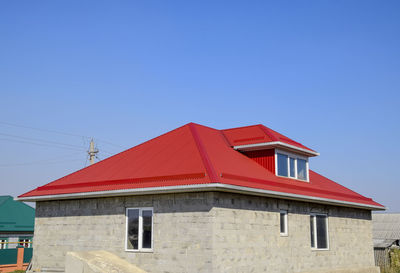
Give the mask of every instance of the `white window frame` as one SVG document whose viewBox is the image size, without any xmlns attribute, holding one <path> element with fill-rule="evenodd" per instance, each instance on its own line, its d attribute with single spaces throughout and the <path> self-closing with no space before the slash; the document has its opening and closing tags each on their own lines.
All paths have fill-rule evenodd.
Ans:
<svg viewBox="0 0 400 273">
<path fill-rule="evenodd" d="M 328 214 L 322 213 L 310 213 L 310 217 L 315 217 L 313 224 L 314 241 L 315 247 L 311 247 L 312 250 L 325 251 L 329 250 L 330 248 L 329 231 L 329 227 Z M 323 216 L 325 217 L 326 227 L 327 248 L 318 248 L 317 235 L 317 225 L 316 216 Z M 311 243 L 311 239 L 310 237 L 310 241 Z M 310 233 L 311 235 L 311 232 Z"/>
<path fill-rule="evenodd" d="M 2 237 L 0 239 L 1 246 L 0 244 L 0 249 L 8 249 L 8 238 Z"/>
<path fill-rule="evenodd" d="M 292 153 L 278 149 L 275 149 L 275 157 L 274 155 L 275 163 L 275 175 L 277 176 L 286 178 L 293 179 L 304 182 L 309 182 L 309 162 L 308 157 L 306 157 Z M 286 176 L 278 175 L 278 154 L 282 154 L 287 156 L 288 176 Z M 297 159 L 301 159 L 306 161 L 306 168 L 307 180 L 300 179 L 298 178 L 297 167 Z M 290 158 L 294 158 L 295 160 L 295 177 L 291 177 L 290 174 Z"/>
<path fill-rule="evenodd" d="M 286 230 L 282 233 L 280 230 L 280 235 L 283 237 L 287 237 L 288 235 L 288 211 L 286 210 L 280 210 L 279 215 L 279 227 L 281 230 L 281 222 L 280 220 L 281 214 L 284 214 L 284 230 Z"/>
<path fill-rule="evenodd" d="M 154 212 L 153 207 L 129 207 L 131 208 L 126 208 L 125 215 L 126 224 L 125 235 L 125 251 L 130 252 L 153 252 L 154 244 L 154 236 L 153 238 L 154 230 Z M 139 219 L 138 240 L 138 249 L 129 249 L 127 248 L 128 238 L 128 212 L 129 210 L 133 210 L 135 209 L 139 210 Z M 151 240 L 151 248 L 142 248 L 143 234 L 143 211 L 146 210 L 150 210 L 152 213 L 152 221 Z"/>
</svg>

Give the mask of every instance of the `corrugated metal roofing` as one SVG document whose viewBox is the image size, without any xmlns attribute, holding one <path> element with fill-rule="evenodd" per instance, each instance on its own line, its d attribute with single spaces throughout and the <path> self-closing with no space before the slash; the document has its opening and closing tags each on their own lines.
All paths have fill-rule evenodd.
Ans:
<svg viewBox="0 0 400 273">
<path fill-rule="evenodd" d="M 263 143 L 274 142 L 278 141 L 295 146 L 299 148 L 305 149 L 310 151 L 315 152 L 315 151 L 275 131 L 261 124 L 257 125 L 242 127 L 221 130 L 227 139 L 231 146 L 237 146 L 242 145 Z"/>
<path fill-rule="evenodd" d="M 11 196 L 0 196 L 0 206 L 6 201 L 10 199 Z"/>
<path fill-rule="evenodd" d="M 387 248 L 391 246 L 395 243 L 396 240 L 390 239 L 373 239 L 373 242 L 374 248 Z"/>
<path fill-rule="evenodd" d="M 190 123 L 176 129 L 102 161 L 78 171 L 24 194 L 20 198 L 28 197 L 77 193 L 160 187 L 218 183 L 268 191 L 307 196 L 374 206 L 383 208 L 383 206 L 328 179 L 310 170 L 310 183 L 277 176 L 248 157 L 232 148 L 235 139 L 248 138 L 268 137 L 271 139 L 279 137 L 287 142 L 297 143 L 267 128 L 269 134 L 265 134 L 259 125 L 244 128 L 250 128 L 252 132 L 242 133 L 235 129 L 219 130 L 192 123 Z M 298 143 L 303 148 L 308 148 Z"/>
<path fill-rule="evenodd" d="M 19 232 L 24 231 L 29 232 L 33 232 L 34 227 L 35 209 L 25 204 L 20 202 L 14 201 L 12 196 L 0 196 L 0 232 Z"/>
<path fill-rule="evenodd" d="M 392 240 L 392 242 L 396 240 L 400 240 L 400 213 L 396 213 L 390 214 L 386 213 L 372 214 L 373 230 L 373 238 L 375 239 L 388 240 Z"/>
</svg>

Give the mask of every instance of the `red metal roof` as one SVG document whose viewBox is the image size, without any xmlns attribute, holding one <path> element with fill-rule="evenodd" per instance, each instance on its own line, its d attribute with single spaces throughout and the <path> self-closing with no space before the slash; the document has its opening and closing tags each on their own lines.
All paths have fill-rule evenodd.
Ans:
<svg viewBox="0 0 400 273">
<path fill-rule="evenodd" d="M 221 184 L 295 195 L 326 199 L 335 201 L 348 202 L 383 208 L 383 206 L 324 177 L 310 170 L 310 182 L 306 182 L 287 178 L 278 177 L 243 154 L 233 149 L 235 141 L 241 141 L 249 143 L 251 141 L 268 140 L 273 141 L 277 138 L 288 143 L 304 148 L 308 148 L 261 125 L 223 130 L 219 130 L 192 123 L 190 123 L 118 154 L 19 196 L 21 200 L 29 197 L 58 196 L 69 194 L 101 192 L 132 189 L 147 189 L 174 186 L 188 186 L 217 183 Z"/>
<path fill-rule="evenodd" d="M 221 130 L 226 137 L 231 146 L 235 146 L 251 144 L 264 143 L 275 142 L 279 141 L 293 146 L 315 152 L 315 151 L 275 131 L 261 124 L 257 125 L 242 127 Z"/>
</svg>

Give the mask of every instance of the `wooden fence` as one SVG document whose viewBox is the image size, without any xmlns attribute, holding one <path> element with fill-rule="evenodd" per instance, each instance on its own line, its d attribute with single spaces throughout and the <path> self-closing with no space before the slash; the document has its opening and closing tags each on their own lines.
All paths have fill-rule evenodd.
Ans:
<svg viewBox="0 0 400 273">
<path fill-rule="evenodd" d="M 382 269 L 386 269 L 390 268 L 391 264 L 390 263 L 390 250 L 387 248 L 374 248 L 374 251 L 375 265 L 380 267 Z"/>
</svg>

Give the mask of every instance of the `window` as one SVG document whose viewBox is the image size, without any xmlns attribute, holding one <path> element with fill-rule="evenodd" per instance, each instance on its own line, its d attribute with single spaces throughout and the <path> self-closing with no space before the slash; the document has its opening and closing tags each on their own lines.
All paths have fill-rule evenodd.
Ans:
<svg viewBox="0 0 400 273">
<path fill-rule="evenodd" d="M 0 249 L 7 249 L 8 247 L 7 238 L 0 238 Z"/>
<path fill-rule="evenodd" d="M 25 248 L 27 248 L 31 247 L 31 238 L 27 237 L 21 237 L 23 238 L 19 238 L 19 246 L 21 246 Z"/>
<path fill-rule="evenodd" d="M 280 153 L 277 154 L 278 162 L 278 175 L 283 176 L 288 176 L 288 156 Z"/>
<path fill-rule="evenodd" d="M 308 180 L 307 175 L 307 161 L 303 159 L 297 159 L 297 178 L 303 180 Z"/>
<path fill-rule="evenodd" d="M 276 175 L 286 177 L 307 181 L 308 181 L 308 158 L 280 151 L 276 151 Z"/>
<path fill-rule="evenodd" d="M 290 177 L 294 178 L 296 177 L 295 164 L 295 160 L 297 159 L 290 157 L 289 165 L 290 167 Z"/>
<path fill-rule="evenodd" d="M 153 242 L 153 208 L 126 208 L 126 251 L 151 251 Z"/>
<path fill-rule="evenodd" d="M 280 235 L 283 236 L 287 236 L 288 234 L 288 212 L 285 210 L 281 210 L 280 213 Z"/>
<path fill-rule="evenodd" d="M 310 230 L 311 244 L 311 248 L 316 249 L 325 249 L 325 250 L 329 248 L 328 231 L 328 226 L 327 215 L 323 214 L 311 214 L 310 217 Z"/>
</svg>

